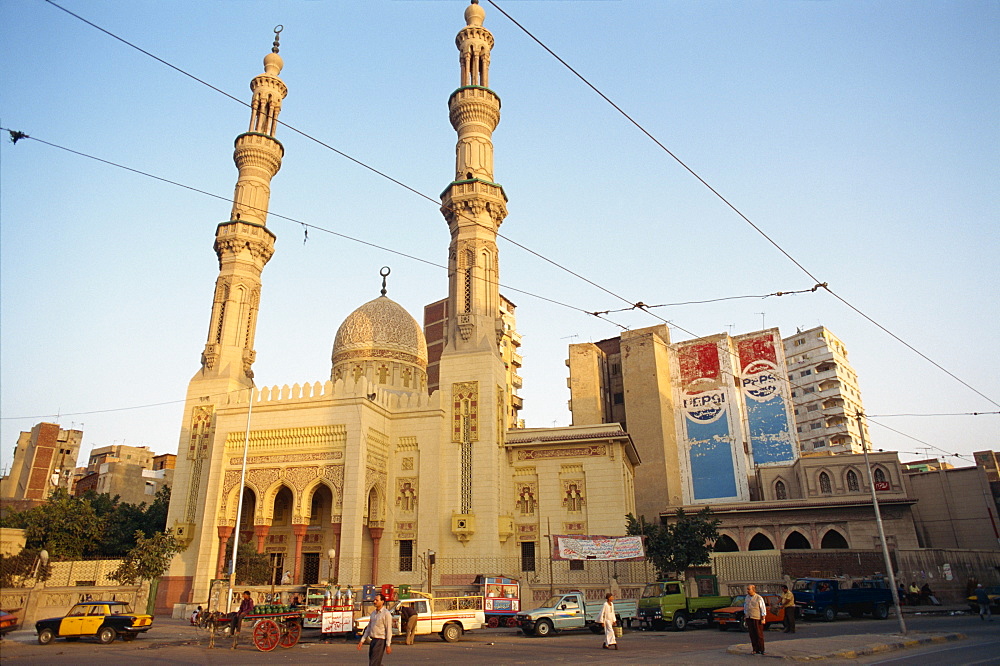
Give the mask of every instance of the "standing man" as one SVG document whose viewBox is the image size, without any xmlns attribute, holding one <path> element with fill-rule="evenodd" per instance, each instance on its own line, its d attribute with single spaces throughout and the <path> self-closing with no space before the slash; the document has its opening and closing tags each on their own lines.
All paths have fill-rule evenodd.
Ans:
<svg viewBox="0 0 1000 666">
<path fill-rule="evenodd" d="M 614 628 L 616 621 L 616 616 L 614 606 L 614 594 L 609 592 L 606 596 L 606 601 L 603 606 L 597 622 L 604 627 L 605 633 L 605 640 L 603 645 L 603 649 L 613 649 L 618 650 Z"/>
<path fill-rule="evenodd" d="M 370 638 L 369 655 L 369 666 L 381 666 L 384 654 L 391 654 L 392 618 L 388 610 L 384 608 L 385 599 L 379 592 L 375 597 L 374 602 L 375 608 L 357 646 L 357 650 L 360 650 L 366 639 Z"/>
<path fill-rule="evenodd" d="M 780 599 L 780 604 L 784 611 L 783 619 L 784 629 L 784 633 L 795 633 L 795 615 L 797 611 L 794 597 L 787 585 L 782 585 L 782 593 Z"/>
<path fill-rule="evenodd" d="M 753 654 L 765 654 L 763 631 L 763 623 L 766 616 L 766 605 L 764 599 L 756 593 L 756 586 L 752 584 L 748 585 L 744 608 L 745 614 L 745 618 L 748 628 L 751 641 Z"/>
<path fill-rule="evenodd" d="M 992 621 L 989 595 L 982 584 L 978 584 L 975 591 L 976 600 L 979 607 L 979 613 L 981 620 L 987 620 Z"/>
</svg>

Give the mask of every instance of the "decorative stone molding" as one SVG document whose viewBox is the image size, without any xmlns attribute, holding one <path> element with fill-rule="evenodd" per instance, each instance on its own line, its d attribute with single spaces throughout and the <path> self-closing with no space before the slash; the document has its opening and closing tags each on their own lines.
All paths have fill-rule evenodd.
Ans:
<svg viewBox="0 0 1000 666">
<path fill-rule="evenodd" d="M 288 455 L 318 455 L 323 457 L 313 459 L 336 458 L 344 456 L 342 450 L 346 447 L 347 427 L 343 423 L 334 425 L 310 426 L 295 428 L 284 428 L 268 430 L 251 430 L 249 440 L 250 450 L 265 449 L 273 451 L 292 448 L 301 449 L 310 448 L 341 449 L 341 451 L 326 452 L 310 454 L 284 454 Z M 226 448 L 243 450 L 246 435 L 244 431 L 233 431 L 228 434 L 225 444 Z M 274 460 L 273 455 L 266 458 L 266 463 Z"/>
</svg>

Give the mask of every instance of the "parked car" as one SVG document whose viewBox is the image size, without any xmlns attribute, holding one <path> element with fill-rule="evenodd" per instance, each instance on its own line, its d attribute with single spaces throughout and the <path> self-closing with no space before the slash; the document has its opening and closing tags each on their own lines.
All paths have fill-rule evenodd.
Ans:
<svg viewBox="0 0 1000 666">
<path fill-rule="evenodd" d="M 517 615 L 517 619 L 524 634 L 544 637 L 566 629 L 588 628 L 596 634 L 603 630 L 597 623 L 604 601 L 587 601 L 583 593 L 578 591 L 554 596 L 541 606 Z M 620 626 L 627 624 L 636 616 L 637 609 L 636 600 L 614 600 L 614 606 L 617 620 Z"/>
<path fill-rule="evenodd" d="M 110 644 L 119 636 L 125 641 L 134 640 L 138 634 L 148 631 L 152 625 L 152 616 L 134 613 L 129 603 L 118 601 L 88 601 L 75 604 L 65 616 L 40 620 L 35 625 L 39 644 L 46 645 L 50 643 L 57 637 L 64 638 L 68 641 L 75 641 L 82 637 L 96 637 L 101 644 Z"/>
<path fill-rule="evenodd" d="M 721 631 L 725 631 L 731 628 L 747 630 L 744 607 L 745 601 L 745 595 L 737 595 L 732 600 L 732 605 L 712 611 L 711 616 L 712 620 L 718 624 Z M 785 609 L 780 606 L 780 595 L 762 595 L 767 607 L 767 611 L 763 626 L 765 630 L 775 623 L 783 623 L 785 615 Z"/>
<path fill-rule="evenodd" d="M 839 613 L 848 613 L 853 617 L 860 617 L 867 612 L 875 618 L 885 620 L 888 616 L 888 609 L 893 605 L 891 592 L 885 579 L 859 579 L 849 585 L 847 580 L 828 578 L 800 578 L 793 584 L 793 593 L 797 605 L 806 619 L 819 618 L 832 622 Z"/>
<path fill-rule="evenodd" d="M 688 597 L 685 592 L 683 582 L 674 580 L 647 584 L 644 588 L 638 606 L 638 613 L 641 620 L 654 629 L 660 631 L 672 625 L 675 630 L 683 631 L 691 621 L 704 620 L 711 622 L 711 612 L 717 609 L 729 606 L 733 603 L 731 596 L 718 596 Z"/>
<path fill-rule="evenodd" d="M 0 637 L 11 631 L 15 630 L 19 624 L 17 616 L 11 613 L 4 611 L 0 611 Z"/>
<path fill-rule="evenodd" d="M 417 621 L 415 636 L 437 634 L 446 642 L 457 642 L 464 633 L 484 628 L 486 623 L 484 611 L 484 597 L 476 595 L 451 597 L 425 596 L 421 593 L 412 593 L 420 595 L 398 601 L 391 611 L 393 627 L 393 635 L 405 634 L 405 630 L 400 621 L 400 610 L 405 605 L 412 605 L 417 612 Z M 362 616 L 355 621 L 355 633 L 362 633 L 370 621 L 370 616 Z"/>
</svg>

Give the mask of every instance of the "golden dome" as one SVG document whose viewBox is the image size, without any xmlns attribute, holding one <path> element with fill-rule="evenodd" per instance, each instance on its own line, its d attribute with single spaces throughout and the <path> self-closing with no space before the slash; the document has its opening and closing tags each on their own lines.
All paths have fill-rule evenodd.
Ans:
<svg viewBox="0 0 1000 666">
<path fill-rule="evenodd" d="M 334 344 L 332 358 L 334 367 L 343 362 L 363 360 L 394 360 L 415 365 L 425 370 L 427 365 L 427 348 L 424 335 L 419 324 L 401 305 L 383 295 L 362 305 L 348 316 L 338 330 Z"/>
</svg>

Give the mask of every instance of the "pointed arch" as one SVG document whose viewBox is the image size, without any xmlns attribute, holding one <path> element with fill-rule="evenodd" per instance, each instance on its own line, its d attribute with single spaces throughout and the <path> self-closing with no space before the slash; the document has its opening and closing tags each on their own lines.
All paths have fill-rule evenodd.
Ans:
<svg viewBox="0 0 1000 666">
<path fill-rule="evenodd" d="M 818 485 L 821 494 L 832 494 L 832 484 L 830 476 L 827 471 L 821 471 L 818 476 Z"/>
<path fill-rule="evenodd" d="M 776 499 L 781 500 L 787 499 L 788 497 L 787 487 L 783 479 L 780 478 L 774 482 L 774 495 Z"/>
<path fill-rule="evenodd" d="M 797 530 L 794 530 L 787 535 L 784 544 L 784 549 L 811 549 L 812 547 L 809 541 L 802 533 Z"/>
<path fill-rule="evenodd" d="M 849 548 L 848 542 L 841 532 L 835 529 L 829 529 L 822 538 L 820 548 L 823 549 L 845 549 Z"/>
<path fill-rule="evenodd" d="M 855 469 L 849 467 L 845 475 L 845 486 L 848 492 L 860 492 L 860 484 L 859 477 Z"/>
<path fill-rule="evenodd" d="M 875 464 L 872 467 L 872 471 L 873 479 L 875 483 L 883 483 L 889 481 L 889 477 L 885 469 L 881 465 Z"/>
<path fill-rule="evenodd" d="M 739 552 L 739 547 L 736 541 L 728 535 L 723 534 L 715 541 L 714 548 L 714 552 Z"/>
<path fill-rule="evenodd" d="M 750 541 L 748 547 L 748 551 L 774 550 L 775 548 L 771 539 L 762 532 L 757 532 Z"/>
<path fill-rule="evenodd" d="M 378 482 L 369 487 L 366 498 L 365 513 L 365 517 L 369 526 L 385 520 L 385 490 Z"/>
</svg>

